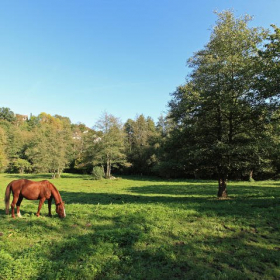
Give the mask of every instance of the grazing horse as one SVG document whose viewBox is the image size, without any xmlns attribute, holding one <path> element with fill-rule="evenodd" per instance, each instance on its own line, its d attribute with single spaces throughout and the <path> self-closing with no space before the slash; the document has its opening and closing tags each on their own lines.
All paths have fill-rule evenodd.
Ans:
<svg viewBox="0 0 280 280">
<path fill-rule="evenodd" d="M 51 216 L 51 203 L 54 198 L 56 206 L 56 211 L 60 218 L 66 217 L 65 209 L 64 206 L 64 202 L 63 202 L 59 192 L 53 184 L 46 180 L 38 182 L 33 181 L 25 179 L 18 179 L 20 180 L 15 180 L 9 183 L 6 189 L 5 196 L 6 213 L 8 216 L 9 212 L 10 194 L 13 193 L 13 200 L 11 206 L 12 217 L 15 218 L 14 209 L 17 205 L 17 216 L 21 217 L 20 210 L 20 205 L 24 197 L 25 199 L 32 200 L 40 200 L 37 213 L 36 214 L 39 218 L 41 208 L 43 204 L 46 199 L 48 200 L 48 204 L 49 216 Z"/>
</svg>

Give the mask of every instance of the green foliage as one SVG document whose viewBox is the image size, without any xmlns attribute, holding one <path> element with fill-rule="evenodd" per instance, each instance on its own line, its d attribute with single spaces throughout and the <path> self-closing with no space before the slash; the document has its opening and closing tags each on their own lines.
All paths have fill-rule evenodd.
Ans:
<svg viewBox="0 0 280 280">
<path fill-rule="evenodd" d="M 280 28 L 272 24 L 273 33 L 268 34 L 266 43 L 264 49 L 259 50 L 259 54 L 261 58 L 260 64 L 261 72 L 258 77 L 258 81 L 256 89 L 263 95 L 267 98 L 273 98 L 276 94 L 279 98 L 280 86 L 279 84 L 280 74 Z"/>
<path fill-rule="evenodd" d="M 124 140 L 123 125 L 119 119 L 109 114 L 104 113 L 98 121 L 96 126 L 102 133 L 101 137 L 95 139 L 91 145 L 89 153 L 92 153 L 90 158 L 94 165 L 98 164 L 105 167 L 105 177 L 110 179 L 111 175 L 111 171 L 112 167 L 117 168 L 122 165 L 127 165 L 126 156 L 124 152 Z"/>
<path fill-rule="evenodd" d="M 4 170 L 6 169 L 8 162 L 6 152 L 7 140 L 5 130 L 1 128 L 1 125 L 0 128 L 0 172 L 6 171 Z"/>
<path fill-rule="evenodd" d="M 99 166 L 95 166 L 94 168 L 93 166 L 92 175 L 92 176 L 94 180 L 99 180 L 103 178 L 104 178 L 104 172 L 103 168 Z"/>
<path fill-rule="evenodd" d="M 45 113 L 41 113 L 38 117 L 38 123 L 39 125 L 35 127 L 34 132 L 35 138 L 26 150 L 25 154 L 28 158 L 32 164 L 34 171 L 39 172 L 52 172 L 54 177 L 59 177 L 61 173 L 69 163 L 71 151 L 71 129 L 70 124 L 67 120 L 57 116 L 53 117 Z"/>
<path fill-rule="evenodd" d="M 10 110 L 10 108 L 3 107 L 1 108 L 0 109 L 0 120 L 5 120 L 9 122 L 11 122 L 15 121 L 15 116 L 14 112 Z"/>
<path fill-rule="evenodd" d="M 47 202 L 43 207 L 40 219 L 35 216 L 39 201 L 23 200 L 21 210 L 23 217 L 14 219 L 5 215 L 5 211 L 0 209 L 0 279 L 51 279 L 173 279 L 279 279 L 280 268 L 279 232 L 280 190 L 278 181 L 246 182 L 230 182 L 232 192 L 229 200 L 217 200 L 213 195 L 214 181 L 191 180 L 158 180 L 146 177 L 128 177 L 117 180 L 90 180 L 91 176 L 63 174 L 61 179 L 53 182 L 60 192 L 65 204 L 67 216 L 61 220 L 56 214 L 51 218 L 47 216 Z M 2 202 L 6 185 L 12 180 L 18 179 L 20 175 L 0 174 L 0 198 Z M 24 175 L 24 177 L 38 180 L 49 179 L 51 174 Z"/>
<path fill-rule="evenodd" d="M 31 163 L 24 159 L 19 158 L 17 159 L 16 159 L 11 163 L 10 168 L 14 173 L 23 173 L 28 172 L 32 170 L 32 168 Z"/>
<path fill-rule="evenodd" d="M 193 172 L 194 177 L 197 173 L 218 177 L 225 187 L 225 181 L 229 176 L 239 178 L 246 172 L 264 170 L 265 163 L 269 163 L 271 140 L 268 134 L 271 116 L 276 109 L 275 95 L 271 94 L 269 99 L 257 89 L 258 79 L 262 74 L 258 49 L 261 47 L 266 36 L 267 32 L 261 28 L 249 28 L 248 23 L 252 19 L 248 16 L 236 18 L 230 10 L 217 14 L 218 18 L 208 43 L 203 49 L 197 52 L 188 61 L 188 65 L 193 69 L 186 84 L 177 88 L 170 103 L 170 116 L 177 124 L 168 142 L 174 143 L 175 148 L 171 150 L 169 158 L 174 159 L 174 150 L 183 169 Z"/>
<path fill-rule="evenodd" d="M 126 152 L 128 160 L 131 164 L 129 172 L 136 174 L 144 174 L 148 175 L 152 173 L 153 167 L 157 162 L 157 154 L 159 145 L 159 133 L 157 129 L 153 120 L 149 117 L 145 118 L 144 115 L 140 115 L 133 120 L 130 119 L 124 124 L 126 136 Z"/>
</svg>

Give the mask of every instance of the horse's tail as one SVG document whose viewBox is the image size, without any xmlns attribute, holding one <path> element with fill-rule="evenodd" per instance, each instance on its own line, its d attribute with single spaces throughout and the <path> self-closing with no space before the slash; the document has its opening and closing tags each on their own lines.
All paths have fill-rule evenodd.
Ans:
<svg viewBox="0 0 280 280">
<path fill-rule="evenodd" d="M 6 213 L 8 216 L 9 212 L 10 196 L 12 183 L 13 182 L 9 183 L 6 189 L 5 196 L 5 201 Z"/>
</svg>

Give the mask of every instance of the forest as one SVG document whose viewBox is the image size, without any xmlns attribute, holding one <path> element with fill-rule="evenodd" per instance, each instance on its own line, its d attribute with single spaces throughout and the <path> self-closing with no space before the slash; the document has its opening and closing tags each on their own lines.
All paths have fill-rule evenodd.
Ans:
<svg viewBox="0 0 280 280">
<path fill-rule="evenodd" d="M 36 173 L 51 172 L 54 178 L 60 177 L 62 172 L 91 174 L 96 179 L 103 177 L 110 178 L 114 175 L 130 174 L 159 176 L 165 178 L 181 178 L 218 179 L 218 197 L 227 197 L 227 179 L 237 180 L 276 179 L 279 173 L 280 165 L 279 151 L 280 147 L 279 95 L 280 91 L 280 29 L 273 24 L 269 29 L 261 27 L 251 27 L 252 18 L 248 15 L 237 17 L 229 10 L 217 14 L 217 19 L 208 42 L 202 49 L 197 51 L 186 61 L 190 71 L 184 84 L 178 86 L 171 96 L 166 115 L 160 117 L 156 122 L 148 116 L 138 115 L 133 119 L 129 119 L 124 122 L 105 111 L 94 127 L 90 128 L 81 123 L 73 124 L 68 117 L 57 115 L 52 116 L 45 111 L 38 115 L 30 115 L 27 119 L 18 112 L 13 112 L 12 108 L 0 107 L 0 171 L 11 173 Z"/>
</svg>

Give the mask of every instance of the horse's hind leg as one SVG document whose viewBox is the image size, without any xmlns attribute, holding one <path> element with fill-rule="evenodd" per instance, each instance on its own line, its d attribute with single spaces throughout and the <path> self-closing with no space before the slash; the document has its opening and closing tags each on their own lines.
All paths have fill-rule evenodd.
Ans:
<svg viewBox="0 0 280 280">
<path fill-rule="evenodd" d="M 20 205 L 23 199 L 23 196 L 21 195 L 20 194 L 18 200 L 16 204 L 17 208 L 17 215 L 18 217 L 22 217 L 20 211 Z"/>
</svg>

